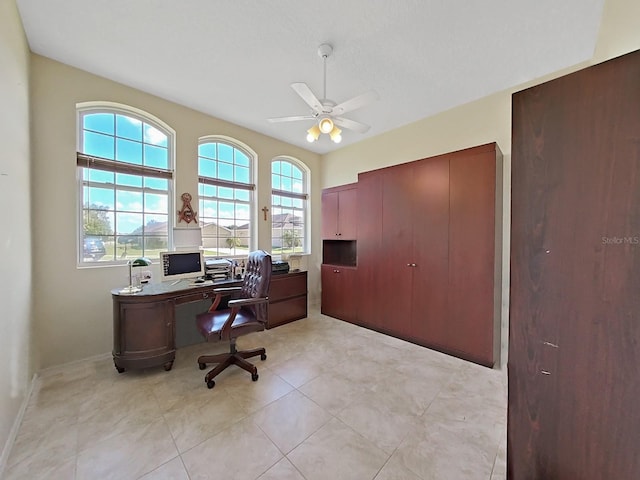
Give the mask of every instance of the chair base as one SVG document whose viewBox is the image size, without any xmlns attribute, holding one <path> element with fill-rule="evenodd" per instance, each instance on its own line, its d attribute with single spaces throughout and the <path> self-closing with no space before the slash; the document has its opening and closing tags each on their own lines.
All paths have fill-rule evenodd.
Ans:
<svg viewBox="0 0 640 480">
<path fill-rule="evenodd" d="M 231 341 L 230 352 L 221 354 L 211 355 L 203 355 L 198 358 L 198 365 L 201 370 L 205 369 L 207 364 L 218 364 L 206 374 L 204 380 L 209 389 L 216 385 L 213 379 L 215 377 L 231 365 L 236 365 L 252 374 L 252 380 L 257 382 L 258 378 L 257 367 L 245 359 L 250 358 L 260 355 L 262 361 L 266 360 L 266 352 L 265 348 L 259 348 L 248 350 L 236 351 L 235 341 Z"/>
</svg>

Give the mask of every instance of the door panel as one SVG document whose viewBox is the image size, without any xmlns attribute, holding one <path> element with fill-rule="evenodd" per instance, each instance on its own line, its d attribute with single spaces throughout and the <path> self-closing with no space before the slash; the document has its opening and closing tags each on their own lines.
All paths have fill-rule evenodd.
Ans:
<svg viewBox="0 0 640 480">
<path fill-rule="evenodd" d="M 449 324 L 447 344 L 466 354 L 483 364 L 493 367 L 494 359 L 494 301 L 495 237 L 495 193 L 496 151 L 493 149 L 487 152 L 465 157 L 452 156 L 450 163 L 449 287 Z"/>
<path fill-rule="evenodd" d="M 322 238 L 325 239 L 333 240 L 337 239 L 338 205 L 338 192 L 322 192 Z"/>
<path fill-rule="evenodd" d="M 339 192 L 338 201 L 338 220 L 337 224 L 338 238 L 342 240 L 352 240 L 357 239 L 357 189 L 351 188 Z"/>
<path fill-rule="evenodd" d="M 449 269 L 448 265 L 449 233 L 449 160 L 445 156 L 418 162 L 414 165 L 412 194 L 415 216 L 413 223 L 412 261 L 416 266 L 412 268 L 413 274 L 412 294 L 413 298 L 412 324 L 411 329 L 416 340 L 435 346 L 445 346 L 448 321 L 447 300 Z"/>
<path fill-rule="evenodd" d="M 582 480 L 640 478 L 640 456 L 637 451 L 640 414 L 636 405 L 640 394 L 637 369 L 640 364 L 640 239 L 640 55 L 640 51 L 609 61 L 513 95 L 511 298 L 510 312 L 508 448 L 508 478 L 512 480 L 546 478 L 553 479 L 578 478 Z"/>
<path fill-rule="evenodd" d="M 383 301 L 379 305 L 384 321 L 382 328 L 395 334 L 406 336 L 411 335 L 411 317 L 412 285 L 413 269 L 410 265 L 416 262 L 413 253 L 413 229 L 415 221 L 412 194 L 413 177 L 414 171 L 412 165 L 402 165 L 384 171 L 382 182 L 382 254 L 378 260 L 381 267 L 381 273 L 388 288 Z"/>
<path fill-rule="evenodd" d="M 360 174 L 358 182 L 358 194 L 357 198 L 358 212 L 357 269 L 357 321 L 362 325 L 377 329 L 381 329 L 384 322 L 382 313 L 378 307 L 378 299 L 384 298 L 386 285 L 384 281 L 383 266 L 379 263 L 382 255 L 382 179 L 380 175 L 374 174 Z"/>
</svg>

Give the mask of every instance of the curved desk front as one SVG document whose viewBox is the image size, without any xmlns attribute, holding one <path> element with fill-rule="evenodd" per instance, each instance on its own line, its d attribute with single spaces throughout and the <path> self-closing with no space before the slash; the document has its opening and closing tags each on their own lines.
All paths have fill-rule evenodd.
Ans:
<svg viewBox="0 0 640 480">
<path fill-rule="evenodd" d="M 163 366 L 167 371 L 171 369 L 175 358 L 176 345 L 175 338 L 175 307 L 182 304 L 205 300 L 212 300 L 215 296 L 213 292 L 216 288 L 242 285 L 242 280 L 230 280 L 218 281 L 212 284 L 191 284 L 187 279 L 175 284 L 167 282 L 145 285 L 143 291 L 133 294 L 121 294 L 118 289 L 111 290 L 113 305 L 113 357 L 115 368 L 120 372 L 130 369 Z M 272 276 L 269 292 L 269 317 L 267 329 L 307 316 L 307 271 Z"/>
</svg>

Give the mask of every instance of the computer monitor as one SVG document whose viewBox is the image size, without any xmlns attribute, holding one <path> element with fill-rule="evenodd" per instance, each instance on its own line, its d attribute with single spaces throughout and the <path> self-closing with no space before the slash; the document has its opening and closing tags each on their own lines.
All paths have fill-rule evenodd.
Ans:
<svg viewBox="0 0 640 480">
<path fill-rule="evenodd" d="M 186 278 L 193 278 L 205 275 L 205 265 L 203 251 L 170 251 L 170 252 L 160 252 L 161 280 L 163 281 L 178 280 Z"/>
</svg>

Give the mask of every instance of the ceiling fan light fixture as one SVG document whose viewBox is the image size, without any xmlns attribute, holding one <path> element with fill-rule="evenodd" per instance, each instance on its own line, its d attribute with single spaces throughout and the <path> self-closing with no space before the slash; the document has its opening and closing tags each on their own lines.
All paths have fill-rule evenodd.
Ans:
<svg viewBox="0 0 640 480">
<path fill-rule="evenodd" d="M 314 126 L 307 130 L 307 136 L 306 138 L 309 143 L 314 143 L 312 142 L 317 141 L 321 133 L 320 129 L 318 125 L 314 125 Z"/>
<path fill-rule="evenodd" d="M 330 133 L 329 134 L 332 141 L 337 144 L 341 142 L 342 139 L 341 134 L 342 130 L 335 126 L 334 126 Z"/>
<path fill-rule="evenodd" d="M 333 121 L 329 118 L 328 117 L 324 117 L 322 118 L 321 118 L 318 124 L 319 128 L 322 133 L 328 134 L 334 129 L 334 125 Z"/>
</svg>

